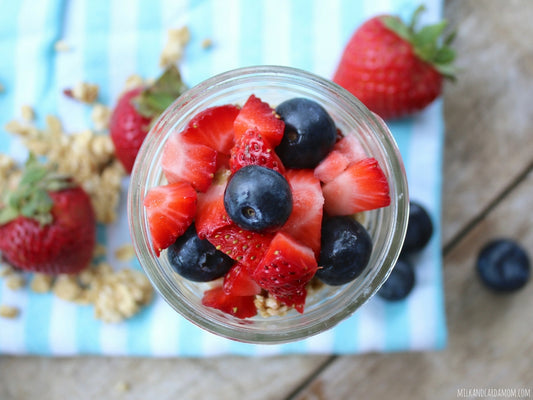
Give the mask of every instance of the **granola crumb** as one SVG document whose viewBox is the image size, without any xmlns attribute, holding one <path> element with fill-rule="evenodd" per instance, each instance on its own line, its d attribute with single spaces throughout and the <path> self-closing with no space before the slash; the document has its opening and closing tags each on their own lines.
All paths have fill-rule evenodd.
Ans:
<svg viewBox="0 0 533 400">
<path fill-rule="evenodd" d="M 79 82 L 72 88 L 71 92 L 73 98 L 84 103 L 90 104 L 95 102 L 97 100 L 99 92 L 99 87 L 98 85 L 85 82 Z"/>
<path fill-rule="evenodd" d="M 179 62 L 182 58 L 185 47 L 190 39 L 190 33 L 188 27 L 185 26 L 180 28 L 174 29 L 169 29 L 167 33 L 167 42 L 160 55 L 160 66 L 164 68 L 175 64 Z"/>
<path fill-rule="evenodd" d="M 95 246 L 93 253 L 93 257 L 96 258 L 105 256 L 107 253 L 107 247 L 100 243 L 97 243 Z"/>
<path fill-rule="evenodd" d="M 124 89 L 125 91 L 133 89 L 144 86 L 145 85 L 145 81 L 144 80 L 141 76 L 137 74 L 133 74 L 128 77 L 125 82 Z"/>
<path fill-rule="evenodd" d="M 110 120 L 111 112 L 110 108 L 100 103 L 96 103 L 92 110 L 91 117 L 94 127 L 98 131 L 103 131 L 108 129 Z"/>
<path fill-rule="evenodd" d="M 367 214 L 364 212 L 360 212 L 355 214 L 354 215 L 354 219 L 358 222 L 363 225 L 365 225 L 367 217 Z"/>
<path fill-rule="evenodd" d="M 21 108 L 21 115 L 22 119 L 26 122 L 30 122 L 34 121 L 35 117 L 35 113 L 32 107 L 28 105 L 23 105 Z"/>
<path fill-rule="evenodd" d="M 120 393 L 124 393 L 128 392 L 131 388 L 131 386 L 129 382 L 122 380 L 116 383 L 114 388 L 115 392 Z"/>
<path fill-rule="evenodd" d="M 68 301 L 74 301 L 81 295 L 83 290 L 81 286 L 79 285 L 75 276 L 63 274 L 59 274 L 56 279 L 52 287 L 53 293 L 59 298 Z"/>
<path fill-rule="evenodd" d="M 130 244 L 126 244 L 121 246 L 115 250 L 115 256 L 117 260 L 122 261 L 128 261 L 132 260 L 135 256 L 135 251 L 132 245 Z"/>
<path fill-rule="evenodd" d="M 11 319 L 17 318 L 20 313 L 20 309 L 16 307 L 3 304 L 1 305 L 0 306 L 0 317 Z"/>
<path fill-rule="evenodd" d="M 52 286 L 53 277 L 50 275 L 38 273 L 35 273 L 30 283 L 30 287 L 33 292 L 38 293 L 47 293 L 51 290 Z"/>
<path fill-rule="evenodd" d="M 286 314 L 290 309 L 290 308 L 282 304 L 276 299 L 269 294 L 265 296 L 260 294 L 255 296 L 254 303 L 258 311 L 262 317 L 282 316 Z"/>
<path fill-rule="evenodd" d="M 205 38 L 202 42 L 201 46 L 203 49 L 207 49 L 212 47 L 213 46 L 213 42 L 212 39 L 208 38 Z"/>
<path fill-rule="evenodd" d="M 12 273 L 6 277 L 5 280 L 6 286 L 13 291 L 18 290 L 24 287 L 26 283 L 25 277 L 22 274 L 18 273 Z"/>
<path fill-rule="evenodd" d="M 54 48 L 56 52 L 67 52 L 71 50 L 71 48 L 70 46 L 65 40 L 61 39 L 54 44 Z"/>
<path fill-rule="evenodd" d="M 0 277 L 6 277 L 14 273 L 14 269 L 9 265 L 7 264 L 4 264 L 0 265 Z"/>
</svg>

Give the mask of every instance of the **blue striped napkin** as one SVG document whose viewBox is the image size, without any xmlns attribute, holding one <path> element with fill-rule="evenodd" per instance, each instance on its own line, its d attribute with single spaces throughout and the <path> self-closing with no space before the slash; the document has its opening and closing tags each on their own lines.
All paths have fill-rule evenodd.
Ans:
<svg viewBox="0 0 533 400">
<path fill-rule="evenodd" d="M 187 26 L 192 34 L 181 67 L 184 80 L 191 86 L 217 73 L 245 65 L 276 64 L 297 67 L 331 78 L 346 41 L 364 19 L 381 12 L 396 13 L 406 19 L 418 5 L 419 0 L 311 0 L 226 1 L 206 0 L 139 1 L 71 0 L 14 1 L 0 0 L 0 82 L 6 90 L 0 94 L 0 127 L 19 114 L 22 104 L 34 105 L 41 125 L 47 113 L 60 115 L 68 132 L 90 127 L 89 109 L 67 99 L 59 92 L 82 80 L 100 85 L 102 102 L 113 105 L 127 77 L 136 73 L 148 78 L 160 74 L 158 62 L 168 29 Z M 22 311 L 16 320 L 0 319 L 0 353 L 11 354 L 72 355 L 88 354 L 155 356 L 206 356 L 222 354 L 265 355 L 296 353 L 326 353 L 349 354 L 373 351 L 421 350 L 441 348 L 447 343 L 441 268 L 440 233 L 441 168 L 444 132 L 440 99 L 417 117 L 389 124 L 404 157 L 412 197 L 427 206 L 434 218 L 436 234 L 417 262 L 417 286 L 407 300 L 393 304 L 375 297 L 353 316 L 327 332 L 299 342 L 269 346 L 243 344 L 220 338 L 196 327 L 178 315 L 159 297 L 137 316 L 121 324 L 105 324 L 94 319 L 92 308 L 65 302 L 49 294 L 36 294 L 28 290 L 13 291 L 0 283 L 0 303 L 18 306 Z M 108 246 L 108 261 L 117 269 L 125 265 L 113 257 L 114 249 L 129 241 L 124 201 L 117 224 L 99 229 L 99 239 Z M 23 146 L 0 128 L 0 150 L 22 160 L 26 156 Z M 426 0 L 427 11 L 421 18 L 427 22 L 435 21 L 441 17 L 442 0 Z M 73 50 L 67 52 L 54 52 L 54 43 L 60 39 L 65 40 Z M 201 43 L 206 39 L 212 40 L 213 47 L 205 50 Z M 138 262 L 132 262 L 133 267 L 140 268 Z"/>
</svg>

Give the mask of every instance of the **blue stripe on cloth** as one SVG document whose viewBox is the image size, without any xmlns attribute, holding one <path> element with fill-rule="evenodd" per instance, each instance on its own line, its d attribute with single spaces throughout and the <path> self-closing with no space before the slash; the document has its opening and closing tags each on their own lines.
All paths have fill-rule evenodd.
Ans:
<svg viewBox="0 0 533 400">
<path fill-rule="evenodd" d="M 313 72 L 314 62 L 312 55 L 312 26 L 310 23 L 313 17 L 312 10 L 307 0 L 294 0 L 289 3 L 289 12 L 291 24 L 290 23 L 289 41 L 290 45 L 289 50 L 289 61 L 291 66 Z"/>
</svg>

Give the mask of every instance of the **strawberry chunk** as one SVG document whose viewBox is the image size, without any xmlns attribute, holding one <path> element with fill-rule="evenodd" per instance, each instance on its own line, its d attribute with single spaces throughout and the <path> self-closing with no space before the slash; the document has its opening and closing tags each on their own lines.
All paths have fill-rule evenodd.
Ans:
<svg viewBox="0 0 533 400">
<path fill-rule="evenodd" d="M 228 271 L 224 278 L 223 285 L 224 292 L 227 294 L 231 294 L 237 296 L 247 296 L 259 294 L 261 290 L 260 286 L 252 279 L 248 269 L 243 264 L 237 263 Z"/>
<path fill-rule="evenodd" d="M 254 303 L 255 296 L 237 296 L 225 293 L 222 287 L 215 287 L 215 288 L 205 291 L 202 300 L 202 304 L 205 306 L 214 308 L 242 319 L 252 317 L 258 313 Z"/>
<path fill-rule="evenodd" d="M 211 148 L 205 145 L 191 142 L 190 139 L 179 133 L 174 133 L 169 137 L 164 146 L 161 163 L 164 174 L 169 183 L 181 181 L 189 182 L 194 188 L 201 192 L 205 191 L 210 185 L 213 179 L 217 166 L 217 152 Z"/>
<path fill-rule="evenodd" d="M 240 109 L 234 105 L 229 104 L 225 105 L 212 107 L 205 110 L 196 115 L 188 124 L 186 128 L 182 133 L 183 137 L 186 138 L 189 143 L 200 144 L 210 147 L 220 153 L 229 155 L 230 151 L 234 144 L 234 131 L 233 127 L 235 118 L 239 113 Z"/>
<path fill-rule="evenodd" d="M 345 170 L 351 163 L 367 158 L 366 152 L 357 138 L 353 135 L 348 135 L 337 141 L 332 150 L 325 159 L 321 161 L 314 171 L 316 177 L 325 183 L 329 182 Z"/>
<path fill-rule="evenodd" d="M 324 206 L 326 213 L 332 216 L 339 215 L 348 215 L 360 212 L 384 207 L 390 205 L 389 185 L 386 177 L 379 165 L 377 160 L 373 158 L 365 158 L 365 159 L 355 162 L 333 180 L 325 184 L 322 189 L 325 201 Z"/>
<path fill-rule="evenodd" d="M 285 124 L 270 106 L 268 103 L 262 101 L 254 95 L 251 95 L 246 102 L 235 119 L 234 124 L 235 137 L 236 141 L 250 129 L 256 129 L 270 145 L 274 148 L 280 143 L 283 136 Z"/>
<path fill-rule="evenodd" d="M 197 194 L 193 187 L 187 182 L 179 182 L 175 183 L 151 188 L 146 195 L 143 203 L 146 209 L 149 228 L 152 239 L 153 247 L 158 257 L 161 251 L 165 249 L 175 242 L 177 238 L 183 234 L 192 222 L 197 208 Z"/>
<path fill-rule="evenodd" d="M 272 169 L 283 174 L 285 170 L 284 166 L 272 147 L 267 143 L 265 141 L 257 129 L 248 129 L 244 134 L 240 136 L 235 145 L 232 149 L 229 164 L 232 173 L 248 165 L 257 165 Z"/>
<path fill-rule="evenodd" d="M 211 186 L 207 192 L 199 195 L 198 202 L 198 209 L 195 223 L 198 235 L 200 238 L 209 240 L 217 249 L 223 252 L 233 259 L 250 268 L 254 267 L 259 262 L 271 241 L 274 233 L 262 233 L 245 230 L 236 225 L 228 216 L 224 206 L 223 199 L 225 187 L 225 182 L 217 182 Z"/>
<path fill-rule="evenodd" d="M 312 249 L 299 243 L 285 233 L 277 232 L 263 258 L 252 274 L 252 278 L 263 288 L 267 290 L 278 300 L 286 305 L 295 307 L 298 312 L 303 312 L 306 295 L 305 285 L 312 279 L 318 268 L 314 253 Z"/>
<path fill-rule="evenodd" d="M 292 211 L 288 219 L 281 229 L 281 231 L 286 233 L 299 242 L 311 248 L 317 256 L 320 252 L 321 229 L 324 199 L 321 187 L 320 182 L 314 175 L 312 170 L 306 169 L 300 170 L 288 170 L 286 174 L 286 178 L 291 187 L 293 203 Z"/>
</svg>

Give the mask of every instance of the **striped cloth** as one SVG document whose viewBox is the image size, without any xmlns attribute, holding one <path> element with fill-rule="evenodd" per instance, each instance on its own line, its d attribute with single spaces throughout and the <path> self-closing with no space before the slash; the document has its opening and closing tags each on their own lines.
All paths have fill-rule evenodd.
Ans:
<svg viewBox="0 0 533 400">
<path fill-rule="evenodd" d="M 156 77 L 160 72 L 158 62 L 168 29 L 187 25 L 192 35 L 181 68 L 184 79 L 190 87 L 215 74 L 241 66 L 261 64 L 278 64 L 301 68 L 330 78 L 345 44 L 353 31 L 366 18 L 380 12 L 391 12 L 407 18 L 418 4 L 419 0 L 268 0 L 258 1 L 236 0 L 136 0 L 70 0 L 11 1 L 0 0 L 0 82 L 5 89 L 0 95 L 0 127 L 19 114 L 23 104 L 34 105 L 40 126 L 44 126 L 44 115 L 51 113 L 61 117 L 67 130 L 71 132 L 90 127 L 90 109 L 60 95 L 61 90 L 80 81 L 98 83 L 102 103 L 113 105 L 128 76 L 137 73 L 145 77 Z M 440 237 L 441 173 L 443 134 L 442 103 L 438 100 L 419 116 L 390 124 L 404 158 L 410 184 L 411 196 L 427 206 L 434 218 L 436 233 L 429 245 L 416 262 L 417 285 L 408 300 L 393 304 L 374 297 L 361 310 L 331 330 L 311 338 L 290 344 L 262 346 L 233 342 L 203 331 L 179 316 L 159 297 L 137 316 L 121 324 L 105 324 L 94 319 L 92 308 L 65 302 L 49 294 L 36 294 L 28 289 L 13 291 L 0 283 L 0 303 L 20 307 L 21 313 L 17 319 L 0 319 L 0 353 L 11 354 L 71 355 L 82 354 L 153 356 L 206 356 L 222 354 L 259 355 L 302 353 L 351 354 L 372 351 L 422 350 L 442 348 L 446 342 Z M 125 265 L 114 258 L 114 249 L 129 241 L 124 201 L 117 224 L 99 228 L 99 240 L 108 246 L 108 260 L 116 269 Z M 23 160 L 26 155 L 23 145 L 0 128 L 0 150 Z M 426 0 L 427 11 L 421 18 L 427 22 L 435 21 L 441 17 L 442 0 Z M 63 38 L 73 50 L 67 52 L 54 52 L 54 43 Z M 201 46 L 204 39 L 212 39 L 213 47 L 206 50 Z M 132 267 L 140 268 L 137 261 Z"/>
</svg>

